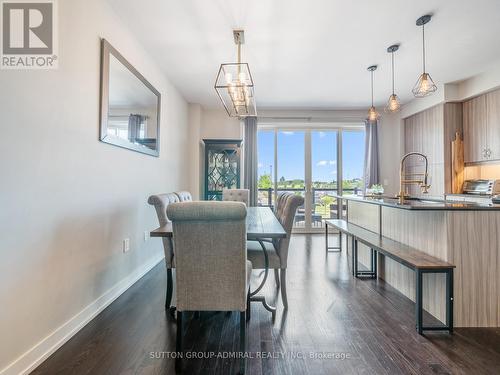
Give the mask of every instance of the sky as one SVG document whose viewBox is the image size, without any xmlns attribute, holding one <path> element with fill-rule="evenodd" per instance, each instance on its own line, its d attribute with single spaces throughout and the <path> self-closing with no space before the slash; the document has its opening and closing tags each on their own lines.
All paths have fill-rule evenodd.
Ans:
<svg viewBox="0 0 500 375">
<path fill-rule="evenodd" d="M 304 131 L 278 131 L 278 180 L 283 176 L 285 180 L 304 179 Z M 311 131 L 312 148 L 312 180 L 328 182 L 336 180 L 337 158 L 337 133 L 333 131 Z M 362 177 L 364 153 L 364 131 L 343 131 L 343 171 L 344 179 L 348 180 Z M 258 131 L 258 156 L 259 162 L 258 169 L 259 175 L 270 173 L 270 165 L 272 174 L 274 178 L 274 131 Z"/>
</svg>

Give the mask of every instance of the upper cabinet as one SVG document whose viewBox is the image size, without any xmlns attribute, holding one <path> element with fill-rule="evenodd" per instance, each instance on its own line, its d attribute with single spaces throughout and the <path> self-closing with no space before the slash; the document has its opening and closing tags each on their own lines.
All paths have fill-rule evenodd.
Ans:
<svg viewBox="0 0 500 375">
<path fill-rule="evenodd" d="M 412 152 L 419 152 L 427 156 L 429 164 L 429 181 L 431 185 L 428 193 L 433 196 L 441 196 L 445 193 L 450 193 L 452 189 L 451 180 L 451 143 L 454 138 L 456 132 L 462 133 L 462 105 L 459 103 L 445 103 L 433 107 L 404 119 L 404 123 L 405 153 Z M 417 157 L 412 157 L 407 160 L 407 173 L 422 173 L 424 166 L 424 162 L 423 158 Z M 420 195 L 421 193 L 418 186 L 410 186 L 408 192 L 411 195 Z"/>
<path fill-rule="evenodd" d="M 486 160 L 487 129 L 486 112 L 486 97 L 483 95 L 465 102 L 463 104 L 464 152 L 464 159 L 465 163 L 477 162 Z"/>
<path fill-rule="evenodd" d="M 493 160 L 500 160 L 500 89 L 499 90 L 474 98 L 463 103 L 464 150 L 464 159 L 465 163 L 472 163 L 485 162 Z"/>
<path fill-rule="evenodd" d="M 486 94 L 487 127 L 487 155 L 488 160 L 500 160 L 500 90 L 498 90 L 493 92 Z"/>
</svg>

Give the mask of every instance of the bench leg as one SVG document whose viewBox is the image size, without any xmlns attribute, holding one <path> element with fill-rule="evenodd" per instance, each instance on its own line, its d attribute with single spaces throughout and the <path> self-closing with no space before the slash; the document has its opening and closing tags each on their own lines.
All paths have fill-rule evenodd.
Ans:
<svg viewBox="0 0 500 375">
<path fill-rule="evenodd" d="M 325 221 L 325 235 L 326 253 L 336 253 L 341 252 L 342 248 L 342 233 L 343 232 L 339 231 L 339 246 L 329 246 L 329 240 L 328 225 Z"/>
<path fill-rule="evenodd" d="M 423 307 L 422 305 L 423 301 L 422 294 L 422 274 L 421 270 L 417 269 L 416 272 L 416 297 L 415 301 L 416 305 L 416 327 L 418 334 L 422 334 Z"/>
<path fill-rule="evenodd" d="M 354 275 L 357 279 L 358 275 L 358 242 L 355 238 L 354 240 L 353 253 L 353 263 Z"/>
<path fill-rule="evenodd" d="M 453 304 L 454 296 L 453 273 L 453 269 L 449 269 L 446 273 L 446 305 L 447 323 L 448 329 L 450 334 L 453 333 Z"/>
<path fill-rule="evenodd" d="M 429 330 L 436 331 L 448 331 L 450 334 L 453 333 L 453 269 L 441 269 L 425 270 L 417 269 L 416 271 L 416 328 L 419 334 Z M 446 324 L 442 326 L 423 326 L 423 283 L 422 279 L 424 273 L 445 273 L 446 279 Z"/>
<path fill-rule="evenodd" d="M 328 240 L 328 225 L 329 224 L 325 223 L 325 240 L 326 248 L 326 252 L 328 252 L 329 245 Z"/>
<path fill-rule="evenodd" d="M 357 278 L 377 278 L 377 264 L 376 266 L 377 260 L 377 253 L 374 249 L 370 249 L 370 258 L 371 266 L 370 270 L 364 270 L 360 271 L 358 268 L 359 263 L 358 258 L 358 254 L 359 250 L 358 245 L 358 241 L 353 236 L 353 255 L 352 253 L 353 261 L 353 276 Z"/>
</svg>

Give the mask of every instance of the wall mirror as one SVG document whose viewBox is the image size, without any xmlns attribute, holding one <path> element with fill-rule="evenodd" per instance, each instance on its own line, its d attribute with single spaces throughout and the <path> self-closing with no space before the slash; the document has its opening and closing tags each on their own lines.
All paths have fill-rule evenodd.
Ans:
<svg viewBox="0 0 500 375">
<path fill-rule="evenodd" d="M 159 156 L 159 145 L 160 115 L 161 95 L 123 56 L 104 39 L 101 39 L 101 103 L 100 140 L 107 143 L 139 152 L 155 156 Z"/>
</svg>

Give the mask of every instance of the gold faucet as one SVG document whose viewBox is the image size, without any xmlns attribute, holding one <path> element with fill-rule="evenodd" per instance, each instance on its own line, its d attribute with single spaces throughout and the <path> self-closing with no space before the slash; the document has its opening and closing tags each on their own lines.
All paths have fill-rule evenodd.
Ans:
<svg viewBox="0 0 500 375">
<path fill-rule="evenodd" d="M 428 183 L 428 161 L 427 157 L 423 154 L 418 152 L 410 152 L 403 156 L 400 163 L 400 191 L 397 197 L 399 197 L 399 201 L 402 205 L 408 196 L 404 191 L 405 185 L 418 184 L 421 188 L 424 194 L 428 193 L 430 186 Z M 404 169 L 404 165 L 405 161 L 408 157 L 413 155 L 417 155 L 422 157 L 425 161 L 425 173 L 405 173 Z"/>
</svg>

